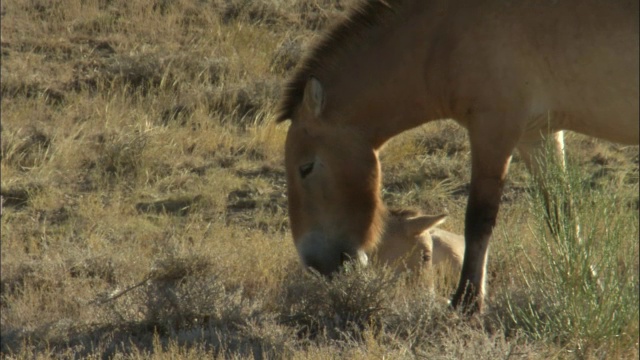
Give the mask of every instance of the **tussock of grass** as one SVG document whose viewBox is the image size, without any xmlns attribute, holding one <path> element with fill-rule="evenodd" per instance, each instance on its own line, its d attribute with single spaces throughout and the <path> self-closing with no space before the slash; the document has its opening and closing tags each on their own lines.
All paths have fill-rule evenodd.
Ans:
<svg viewBox="0 0 640 360">
<path fill-rule="evenodd" d="M 275 54 L 270 64 L 271 71 L 275 73 L 285 73 L 295 68 L 302 58 L 303 54 L 303 46 L 302 41 L 298 38 L 286 38 L 277 48 Z"/>
<path fill-rule="evenodd" d="M 210 113 L 220 116 L 222 123 L 231 121 L 246 128 L 252 125 L 261 125 L 270 114 L 264 109 L 273 106 L 281 88 L 276 84 L 278 83 L 261 81 L 250 84 L 246 84 L 240 88 L 223 88 L 214 93 L 210 94 L 211 98 L 208 105 L 208 109 Z"/>
<path fill-rule="evenodd" d="M 273 26 L 281 22 L 284 16 L 286 19 L 286 14 L 279 11 L 280 10 L 277 3 L 271 2 L 258 2 L 247 0 L 232 0 L 224 3 L 224 4 L 221 8 L 221 17 L 224 22 L 228 23 L 233 21 L 242 22 L 246 22 L 255 25 Z"/>
<path fill-rule="evenodd" d="M 34 184 L 30 184 L 23 186 L 14 186 L 7 188 L 3 187 L 0 191 L 0 195 L 2 198 L 2 206 L 17 207 L 17 208 L 22 207 L 28 205 L 28 201 L 39 191 L 41 187 Z"/>
<path fill-rule="evenodd" d="M 171 78 L 163 77 L 164 73 L 157 70 L 161 67 L 161 64 L 155 56 L 147 54 L 140 54 L 136 56 L 113 56 L 100 59 L 96 58 L 89 61 L 76 64 L 75 69 L 75 78 L 72 84 L 69 85 L 72 89 L 79 90 L 87 89 L 96 91 L 100 89 L 125 88 L 129 91 L 133 92 L 140 91 L 145 92 L 152 88 L 155 88 L 164 83 L 172 83 Z"/>
<path fill-rule="evenodd" d="M 99 156 L 93 164 L 88 164 L 88 167 L 97 167 L 97 172 L 100 177 L 117 180 L 129 178 L 135 178 L 141 171 L 143 158 L 142 155 L 146 145 L 146 139 L 144 134 L 129 134 L 126 133 L 99 139 L 97 152 Z"/>
<path fill-rule="evenodd" d="M 42 164 L 49 156 L 49 152 L 52 142 L 51 136 L 46 134 L 43 130 L 34 127 L 27 129 L 19 129 L 12 131 L 3 138 L 2 147 L 2 160 L 22 170 L 30 169 Z"/>
<path fill-rule="evenodd" d="M 2 97 L 14 97 L 12 98 L 20 97 L 40 99 L 44 99 L 45 103 L 49 105 L 62 105 L 65 99 L 64 93 L 56 89 L 49 88 L 36 83 L 25 83 L 21 82 L 19 83 L 3 82 L 1 86 Z"/>
</svg>

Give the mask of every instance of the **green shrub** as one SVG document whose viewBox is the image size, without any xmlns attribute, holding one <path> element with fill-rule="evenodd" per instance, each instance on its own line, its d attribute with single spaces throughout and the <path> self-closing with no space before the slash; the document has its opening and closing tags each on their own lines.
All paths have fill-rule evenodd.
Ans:
<svg viewBox="0 0 640 360">
<path fill-rule="evenodd" d="M 538 340 L 554 341 L 582 356 L 596 353 L 605 357 L 610 350 L 633 347 L 638 338 L 638 213 L 626 211 L 624 192 L 595 191 L 590 185 L 589 178 L 577 165 L 570 162 L 566 171 L 556 164 L 548 162 L 539 183 L 529 195 L 528 199 L 534 224 L 532 228 L 535 243 L 525 255 L 526 262 L 518 269 L 525 285 L 522 290 L 525 301 L 517 301 L 517 294 L 507 295 L 508 311 L 511 323 Z"/>
</svg>

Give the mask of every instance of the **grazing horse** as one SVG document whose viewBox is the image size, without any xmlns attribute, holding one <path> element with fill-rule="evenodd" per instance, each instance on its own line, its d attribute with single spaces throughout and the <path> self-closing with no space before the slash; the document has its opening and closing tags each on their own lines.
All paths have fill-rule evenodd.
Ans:
<svg viewBox="0 0 640 360">
<path fill-rule="evenodd" d="M 461 268 L 464 254 L 464 237 L 435 227 L 445 221 L 446 215 L 424 215 L 412 210 L 392 210 L 386 218 L 384 230 L 376 249 L 370 254 L 377 263 L 391 265 L 399 273 L 405 270 L 410 270 L 415 273 L 419 273 L 423 270 L 448 265 L 459 272 Z"/>
<path fill-rule="evenodd" d="M 290 221 L 293 239 L 302 263 L 326 275 L 334 273 L 347 258 L 365 262 L 367 253 L 376 247 L 383 229 L 385 210 L 380 198 L 381 176 L 378 152 L 386 141 L 397 134 L 433 120 L 453 119 L 467 129 L 471 146 L 471 181 L 465 220 L 465 254 L 459 283 L 451 305 L 468 313 L 482 311 L 485 290 L 485 278 L 489 241 L 497 218 L 501 195 L 512 153 L 517 149 L 533 172 L 541 170 L 531 160 L 544 153 L 543 138 L 555 138 L 558 155 L 562 153 L 562 129 L 625 144 L 639 144 L 638 70 L 639 64 L 639 0 L 541 0 L 537 1 L 521 0 L 370 0 L 357 6 L 314 44 L 287 84 L 279 106 L 278 121 L 291 120 L 285 146 L 285 155 Z"/>
</svg>

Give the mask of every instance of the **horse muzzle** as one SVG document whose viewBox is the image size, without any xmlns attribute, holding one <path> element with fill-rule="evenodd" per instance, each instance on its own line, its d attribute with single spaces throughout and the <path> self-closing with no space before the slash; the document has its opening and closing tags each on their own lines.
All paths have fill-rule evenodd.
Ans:
<svg viewBox="0 0 640 360">
<path fill-rule="evenodd" d="M 297 245 L 297 249 L 300 257 L 305 267 L 312 269 L 324 276 L 331 276 L 342 268 L 344 264 L 350 261 L 355 261 L 361 266 L 366 266 L 368 263 L 368 256 L 363 250 L 357 249 L 342 241 L 329 241 L 321 235 L 316 233 L 312 233 L 304 237 Z"/>
</svg>

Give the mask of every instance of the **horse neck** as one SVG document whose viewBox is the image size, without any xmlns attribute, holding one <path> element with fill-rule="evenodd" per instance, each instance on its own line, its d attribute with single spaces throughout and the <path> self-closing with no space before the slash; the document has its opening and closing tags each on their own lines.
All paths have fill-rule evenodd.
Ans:
<svg viewBox="0 0 640 360">
<path fill-rule="evenodd" d="M 333 119 L 342 126 L 355 128 L 369 139 L 373 147 L 377 149 L 390 138 L 406 130 L 416 127 L 429 121 L 446 117 L 445 102 L 435 95 L 446 93 L 442 91 L 443 82 L 434 75 L 438 72 L 427 72 L 428 55 L 430 50 L 427 44 L 434 43 L 435 29 L 437 21 L 432 21 L 428 18 L 430 7 L 423 4 L 427 2 L 415 1 L 403 4 L 394 17 L 382 26 L 372 26 L 352 40 L 350 47 L 337 51 L 324 68 L 322 76 L 327 92 L 327 118 Z"/>
</svg>

